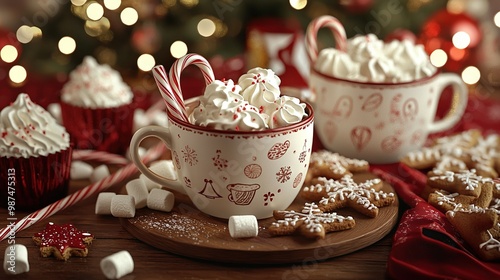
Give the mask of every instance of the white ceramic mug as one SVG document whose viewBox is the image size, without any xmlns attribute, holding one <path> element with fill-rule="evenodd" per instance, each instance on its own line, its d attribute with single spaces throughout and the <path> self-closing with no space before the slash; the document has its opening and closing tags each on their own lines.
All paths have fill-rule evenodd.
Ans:
<svg viewBox="0 0 500 280">
<path fill-rule="evenodd" d="M 468 90 L 458 75 L 450 73 L 436 74 L 430 77 L 406 83 L 394 84 L 382 84 L 357 82 L 340 79 L 322 74 L 312 68 L 309 82 L 310 88 L 315 96 L 315 108 L 316 116 L 315 125 L 316 132 L 324 147 L 330 150 L 352 158 L 364 159 L 372 163 L 392 163 L 397 162 L 409 152 L 422 148 L 429 134 L 443 131 L 452 127 L 459 121 L 463 114 L 468 100 Z M 438 104 L 443 90 L 449 85 L 453 86 L 454 93 L 451 106 L 446 116 L 439 120 L 435 120 Z"/>
<path fill-rule="evenodd" d="M 274 210 L 285 210 L 296 197 L 304 181 L 309 163 L 312 145 L 314 118 L 311 106 L 307 104 L 308 117 L 296 124 L 281 128 L 249 132 L 224 131 L 198 126 L 178 119 L 169 114 L 169 127 L 149 126 L 139 129 L 132 138 L 130 148 L 132 160 L 141 172 L 150 179 L 167 187 L 183 190 L 199 210 L 212 216 L 226 219 L 233 215 L 255 215 L 258 219 L 271 217 Z M 143 164 L 138 153 L 140 142 L 149 137 L 155 137 L 161 139 L 171 151 L 173 162 L 179 179 L 174 181 L 154 173 Z M 198 105 L 198 98 L 187 100 L 188 112 Z"/>
</svg>

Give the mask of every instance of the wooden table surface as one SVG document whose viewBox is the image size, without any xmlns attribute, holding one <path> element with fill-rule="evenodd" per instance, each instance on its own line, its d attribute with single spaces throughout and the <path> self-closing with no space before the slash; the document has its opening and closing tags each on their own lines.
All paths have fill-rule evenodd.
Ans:
<svg viewBox="0 0 500 280">
<path fill-rule="evenodd" d="M 228 264 L 191 259 L 173 254 L 157 249 L 138 240 L 132 236 L 121 226 L 118 217 L 94 215 L 94 210 L 97 194 L 44 220 L 39 222 L 16 234 L 15 239 L 16 243 L 25 245 L 28 249 L 30 266 L 30 272 L 14 276 L 1 275 L 0 279 L 106 279 L 99 266 L 101 259 L 120 250 L 128 250 L 132 256 L 135 264 L 134 272 L 120 279 L 279 279 L 386 279 L 386 265 L 395 229 L 381 240 L 370 246 L 352 253 L 324 261 L 314 261 L 314 256 L 299 263 L 280 265 L 258 265 Z M 47 258 L 41 257 L 37 247 L 33 242 L 31 238 L 35 233 L 42 230 L 49 221 L 57 224 L 72 223 L 79 229 L 94 234 L 96 238 L 89 249 L 87 258 L 73 257 L 66 262 L 57 260 L 53 257 Z M 6 209 L 0 209 L 0 228 L 9 225 Z M 71 182 L 70 193 L 86 186 L 89 182 L 83 181 Z M 123 182 L 112 187 L 106 191 L 118 192 L 125 187 Z M 2 258 L 8 244 L 5 240 L 0 243 Z M 16 218 L 20 219 L 30 213 L 17 211 Z"/>
</svg>

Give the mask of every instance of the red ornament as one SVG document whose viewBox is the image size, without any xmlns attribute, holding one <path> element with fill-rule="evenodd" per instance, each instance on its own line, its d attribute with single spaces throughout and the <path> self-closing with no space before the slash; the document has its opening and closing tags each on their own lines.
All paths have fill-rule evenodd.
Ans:
<svg viewBox="0 0 500 280">
<path fill-rule="evenodd" d="M 405 29 L 397 29 L 387 35 L 384 40 L 386 42 L 390 42 L 394 40 L 402 41 L 404 40 L 408 40 L 414 43 L 417 41 L 417 37 L 412 31 Z"/>
<path fill-rule="evenodd" d="M 437 49 L 441 49 L 446 52 L 448 59 L 443 69 L 454 72 L 461 72 L 465 67 L 476 64 L 477 60 L 475 53 L 476 48 L 482 39 L 482 34 L 478 22 L 466 13 L 452 13 L 447 10 L 441 10 L 434 14 L 424 23 L 418 42 L 424 45 L 426 52 L 430 54 Z M 458 33 L 466 36 L 458 36 L 454 44 L 453 38 Z"/>
<path fill-rule="evenodd" d="M 356 14 L 362 14 L 368 11 L 368 10 L 372 8 L 374 0 L 340 0 L 340 5 L 344 7 L 345 9 L 351 13 Z"/>
</svg>

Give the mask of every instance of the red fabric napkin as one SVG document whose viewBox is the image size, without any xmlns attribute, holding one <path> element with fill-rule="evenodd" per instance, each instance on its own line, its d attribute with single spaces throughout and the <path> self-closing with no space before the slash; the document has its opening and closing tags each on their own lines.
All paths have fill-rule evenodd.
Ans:
<svg viewBox="0 0 500 280">
<path fill-rule="evenodd" d="M 403 214 L 393 239 L 393 243 L 388 262 L 387 271 L 389 277 L 396 279 L 500 279 L 500 262 L 488 262 L 482 261 L 476 257 L 468 250 L 468 246 L 455 231 L 443 213 L 434 208 L 418 195 L 425 185 L 426 177 L 422 172 L 414 170 L 402 164 L 373 166 L 372 171 L 385 180 L 392 184 L 399 197 L 409 208 Z M 474 128 L 479 128 L 485 133 L 495 132 L 500 134 L 500 100 L 485 99 L 477 96 L 471 96 L 467 109 L 460 123 L 449 132 L 456 132 Z"/>
</svg>

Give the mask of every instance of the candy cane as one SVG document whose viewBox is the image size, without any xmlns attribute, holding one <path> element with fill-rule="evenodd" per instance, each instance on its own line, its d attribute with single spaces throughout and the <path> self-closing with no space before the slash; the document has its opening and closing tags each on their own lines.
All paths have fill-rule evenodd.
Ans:
<svg viewBox="0 0 500 280">
<path fill-rule="evenodd" d="M 7 237 L 27 228 L 36 223 L 50 216 L 91 196 L 96 193 L 100 192 L 111 186 L 127 179 L 136 174 L 138 170 L 134 164 L 132 162 L 118 170 L 113 174 L 74 193 L 26 216 L 22 219 L 0 230 L 0 241 L 4 240 Z M 161 143 L 148 150 L 143 159 L 144 162 L 150 162 L 160 157 L 166 150 L 165 146 Z"/>
<path fill-rule="evenodd" d="M 305 43 L 309 58 L 312 62 L 316 61 L 318 54 L 317 38 L 317 34 L 320 28 L 327 27 L 332 31 L 336 42 L 336 48 L 341 51 L 346 52 L 347 48 L 347 42 L 345 30 L 342 24 L 334 17 L 325 15 L 317 18 L 310 23 L 307 28 L 306 33 L 306 38 Z"/>
<path fill-rule="evenodd" d="M 176 61 L 172 66 L 169 73 L 169 78 L 170 84 L 174 93 L 182 98 L 182 93 L 180 81 L 180 77 L 181 73 L 187 66 L 192 65 L 196 65 L 201 71 L 203 75 L 205 82 L 207 85 L 211 83 L 215 80 L 214 74 L 211 66 L 205 58 L 200 55 L 196 54 L 187 54 Z"/>
<path fill-rule="evenodd" d="M 72 154 L 73 160 L 78 160 L 95 161 L 107 164 L 120 165 L 125 165 L 129 163 L 129 160 L 124 157 L 123 156 L 103 151 L 87 150 L 74 150 Z"/>
<path fill-rule="evenodd" d="M 169 82 L 167 78 L 167 74 L 163 66 L 159 65 L 154 67 L 152 72 L 158 88 L 165 102 L 168 111 L 175 117 L 182 120 L 188 121 L 188 119 L 184 102 L 182 95 L 177 93 L 173 91 Z"/>
</svg>

